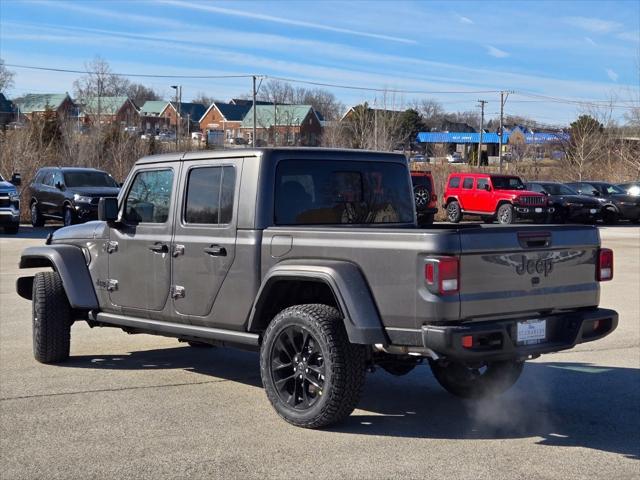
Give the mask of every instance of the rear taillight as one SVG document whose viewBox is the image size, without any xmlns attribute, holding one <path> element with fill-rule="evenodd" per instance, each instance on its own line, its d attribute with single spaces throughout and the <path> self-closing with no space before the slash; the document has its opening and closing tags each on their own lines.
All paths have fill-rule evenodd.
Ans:
<svg viewBox="0 0 640 480">
<path fill-rule="evenodd" d="M 613 277 L 613 270 L 614 266 L 613 253 L 612 249 L 602 248 L 599 251 L 598 262 L 596 274 L 597 281 L 610 281 Z"/>
<path fill-rule="evenodd" d="M 453 294 L 458 292 L 460 287 L 459 268 L 459 261 L 457 257 L 440 257 L 429 259 L 425 265 L 425 280 L 427 284 L 434 293 L 438 293 L 444 295 Z"/>
</svg>

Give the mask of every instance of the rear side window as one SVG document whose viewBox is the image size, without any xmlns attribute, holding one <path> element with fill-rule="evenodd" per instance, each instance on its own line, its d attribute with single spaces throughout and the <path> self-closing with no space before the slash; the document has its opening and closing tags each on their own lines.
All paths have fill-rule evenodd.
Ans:
<svg viewBox="0 0 640 480">
<path fill-rule="evenodd" d="M 131 223 L 165 223 L 168 218 L 172 191 L 173 175 L 173 171 L 169 169 L 164 170 L 144 171 L 137 173 L 135 178 L 129 191 L 125 203 L 125 220 Z"/>
<path fill-rule="evenodd" d="M 460 177 L 459 177 L 455 176 L 457 177 L 453 177 L 449 180 L 449 184 L 448 187 L 451 188 L 459 188 L 460 184 Z"/>
<path fill-rule="evenodd" d="M 233 211 L 235 180 L 235 169 L 231 166 L 220 166 L 218 167 L 206 167 L 192 169 L 189 174 L 187 188 L 187 193 L 184 216 L 185 222 L 191 224 L 226 224 L 231 222 Z"/>
<path fill-rule="evenodd" d="M 478 190 L 486 190 L 486 189 L 489 184 L 489 182 L 487 178 L 479 178 L 477 179 L 476 188 Z"/>
<path fill-rule="evenodd" d="M 466 189 L 472 189 L 473 187 L 473 185 L 474 179 L 468 177 L 464 179 L 463 184 L 463 188 Z"/>
<path fill-rule="evenodd" d="M 389 162 L 357 161 L 292 161 L 287 160 L 279 162 L 276 173 L 275 206 L 275 225 L 353 224 L 413 223 L 414 219 L 413 204 L 413 197 L 408 180 L 406 166 Z"/>
</svg>

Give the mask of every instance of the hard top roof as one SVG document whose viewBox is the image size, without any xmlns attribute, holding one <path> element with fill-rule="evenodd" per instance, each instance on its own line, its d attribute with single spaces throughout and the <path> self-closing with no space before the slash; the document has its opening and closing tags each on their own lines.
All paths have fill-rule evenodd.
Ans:
<svg viewBox="0 0 640 480">
<path fill-rule="evenodd" d="M 311 147 L 276 147 L 272 148 L 257 148 L 217 150 L 208 150 L 188 152 L 180 152 L 148 156 L 140 158 L 135 165 L 157 164 L 157 163 L 206 159 L 222 159 L 248 157 L 261 157 L 274 155 L 280 157 L 284 156 L 290 159 L 296 159 L 295 155 L 300 155 L 300 159 L 311 160 L 331 156 L 330 160 L 360 160 L 369 159 L 382 160 L 406 163 L 404 155 L 395 153 L 352 149 L 335 149 Z"/>
</svg>

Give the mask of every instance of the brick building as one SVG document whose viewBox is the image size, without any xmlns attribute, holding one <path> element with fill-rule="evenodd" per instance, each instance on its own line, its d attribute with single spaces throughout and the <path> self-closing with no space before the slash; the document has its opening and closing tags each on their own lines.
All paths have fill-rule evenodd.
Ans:
<svg viewBox="0 0 640 480">
<path fill-rule="evenodd" d="M 321 121 L 312 106 L 308 105 L 256 105 L 256 134 L 258 139 L 272 145 L 292 145 L 317 146 L 320 142 L 322 132 Z M 253 109 L 251 108 L 245 116 L 240 129 L 245 139 L 251 140 L 253 124 Z"/>
<path fill-rule="evenodd" d="M 191 132 L 200 130 L 200 120 L 206 111 L 206 107 L 204 105 L 197 103 L 189 103 L 183 102 L 179 104 L 176 102 L 168 102 L 160 114 L 160 116 L 166 118 L 171 130 L 176 130 L 178 116 L 181 117 L 180 127 L 182 133 L 187 134 Z"/>
<path fill-rule="evenodd" d="M 28 94 L 14 100 L 17 112 L 21 120 L 25 119 L 30 120 L 44 115 L 47 110 L 53 112 L 57 118 L 62 119 L 78 116 L 78 108 L 67 92 L 63 94 Z"/>
<path fill-rule="evenodd" d="M 206 111 L 199 121 L 200 129 L 205 135 L 209 132 L 222 132 L 225 143 L 230 143 L 232 139 L 241 136 L 241 130 L 242 122 L 245 116 L 252 107 L 251 104 L 244 103 L 239 105 L 230 103 L 214 102 Z"/>
<path fill-rule="evenodd" d="M 81 102 L 81 120 L 86 124 L 100 125 L 113 124 L 118 124 L 122 126 L 138 126 L 140 121 L 140 117 L 138 108 L 131 99 L 125 96 L 110 96 L 108 97 L 94 97 Z"/>
</svg>

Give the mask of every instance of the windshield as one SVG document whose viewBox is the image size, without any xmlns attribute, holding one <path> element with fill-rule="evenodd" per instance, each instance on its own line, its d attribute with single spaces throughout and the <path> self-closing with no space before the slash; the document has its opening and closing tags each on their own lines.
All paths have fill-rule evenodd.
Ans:
<svg viewBox="0 0 640 480">
<path fill-rule="evenodd" d="M 521 180 L 517 177 L 508 177 L 492 176 L 492 182 L 494 189 L 499 190 L 525 190 L 525 186 Z"/>
<path fill-rule="evenodd" d="M 566 186 L 561 184 L 540 184 L 543 190 L 551 195 L 577 195 L 577 192 Z"/>
<path fill-rule="evenodd" d="M 82 171 L 76 172 L 65 172 L 64 174 L 65 186 L 70 187 L 118 187 L 117 183 L 111 176 L 104 172 Z"/>
<path fill-rule="evenodd" d="M 617 186 L 612 184 L 601 184 L 602 189 L 608 193 L 609 194 L 625 194 L 628 193 L 624 191 L 624 190 Z"/>
<path fill-rule="evenodd" d="M 276 176 L 275 205 L 275 224 L 280 225 L 413 223 L 414 219 L 414 210 L 413 197 L 408 180 L 406 166 L 396 163 L 373 161 L 285 160 L 278 164 Z"/>
</svg>

